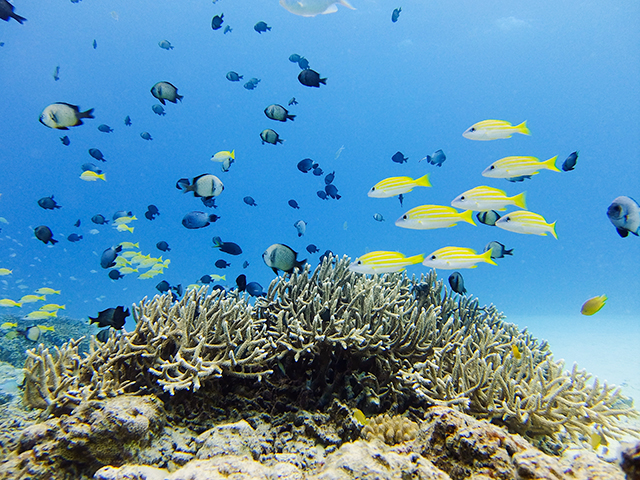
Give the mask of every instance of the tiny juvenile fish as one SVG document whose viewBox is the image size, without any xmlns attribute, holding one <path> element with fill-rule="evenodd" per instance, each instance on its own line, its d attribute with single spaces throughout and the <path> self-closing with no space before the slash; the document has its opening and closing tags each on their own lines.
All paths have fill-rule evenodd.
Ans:
<svg viewBox="0 0 640 480">
<path fill-rule="evenodd" d="M 472 140 L 485 141 L 510 138 L 515 133 L 519 133 L 525 135 L 530 135 L 530 132 L 526 125 L 526 121 L 518 125 L 514 126 L 509 122 L 501 120 L 484 120 L 473 125 L 466 130 L 462 135 L 466 138 Z"/>
<path fill-rule="evenodd" d="M 522 177 L 539 174 L 539 170 L 545 169 L 558 172 L 561 172 L 555 165 L 557 155 L 541 163 L 536 157 L 526 156 L 510 156 L 500 159 L 493 163 L 482 172 L 482 176 L 490 178 L 497 178 L 512 179 L 518 177 Z"/>
<path fill-rule="evenodd" d="M 426 255 L 423 264 L 428 267 L 452 270 L 463 268 L 476 268 L 478 263 L 482 262 L 494 265 L 498 265 L 491 259 L 491 251 L 484 252 L 483 254 L 477 254 L 475 250 L 469 248 L 459 247 L 445 247 L 435 251 L 429 255 Z"/>
<path fill-rule="evenodd" d="M 526 210 L 526 197 L 525 192 L 512 197 L 507 197 L 504 191 L 486 186 L 478 186 L 461 194 L 451 202 L 451 206 L 465 210 L 481 211 L 498 210 L 506 210 L 506 206 L 511 205 L 515 205 Z"/>
<path fill-rule="evenodd" d="M 498 220 L 495 225 L 501 229 L 517 233 L 538 235 L 545 236 L 550 233 L 557 239 L 557 235 L 555 231 L 556 222 L 549 224 L 541 215 L 525 210 L 519 210 L 505 215 Z"/>
<path fill-rule="evenodd" d="M 472 217 L 474 211 L 468 210 L 459 213 L 455 208 L 436 205 L 423 205 L 412 209 L 406 212 L 403 216 L 396 220 L 395 225 L 404 228 L 420 230 L 443 228 L 448 228 L 454 226 L 461 221 L 476 225 Z"/>
<path fill-rule="evenodd" d="M 430 187 L 432 186 L 429 180 L 429 173 L 417 179 L 405 176 L 395 177 L 390 177 L 379 182 L 370 189 L 367 196 L 374 198 L 387 198 L 406 193 L 412 191 L 416 186 Z"/>
<path fill-rule="evenodd" d="M 399 252 L 389 251 L 374 251 L 357 258 L 349 265 L 349 270 L 358 273 L 369 274 L 390 273 L 403 271 L 408 266 L 420 263 L 425 259 L 423 254 L 407 257 L 403 254 Z"/>
<path fill-rule="evenodd" d="M 581 313 L 584 315 L 589 316 L 594 314 L 601 310 L 605 304 L 607 299 L 607 295 L 602 295 L 591 298 L 584 303 L 581 308 Z"/>
</svg>

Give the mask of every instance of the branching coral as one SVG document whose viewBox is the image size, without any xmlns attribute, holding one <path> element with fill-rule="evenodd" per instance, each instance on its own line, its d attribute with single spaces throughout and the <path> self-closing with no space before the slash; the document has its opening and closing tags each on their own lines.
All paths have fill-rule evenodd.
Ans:
<svg viewBox="0 0 640 480">
<path fill-rule="evenodd" d="M 123 392 L 167 391 L 172 395 L 185 390 L 200 390 L 233 376 L 243 388 L 273 389 L 270 396 L 285 395 L 287 400 L 322 409 L 335 397 L 373 413 L 432 405 L 453 406 L 479 417 L 501 422 L 520 433 L 549 435 L 564 429 L 571 435 L 587 434 L 594 424 L 611 437 L 620 435 L 624 430 L 615 419 L 636 413 L 632 408 L 616 408 L 620 392 L 600 383 L 587 385 L 589 376 L 575 367 L 571 373 L 563 372 L 563 363 L 554 362 L 547 345 L 505 321 L 493 306 L 479 308 L 478 301 L 446 292 L 433 271 L 417 280 L 400 273 L 368 277 L 348 271 L 349 260 L 327 259 L 311 274 L 310 267 L 272 282 L 266 296 L 257 300 L 254 307 L 235 293 L 216 291 L 208 294 L 206 288 L 189 291 L 181 301 L 172 303 L 171 295 L 158 296 L 134 306 L 135 331 L 115 336 L 102 345 L 92 338 L 90 352 L 81 358 L 75 340 L 51 353 L 41 347 L 28 352 L 25 398 L 28 404 L 50 413 L 79 404 L 82 400 L 117 395 Z"/>
</svg>

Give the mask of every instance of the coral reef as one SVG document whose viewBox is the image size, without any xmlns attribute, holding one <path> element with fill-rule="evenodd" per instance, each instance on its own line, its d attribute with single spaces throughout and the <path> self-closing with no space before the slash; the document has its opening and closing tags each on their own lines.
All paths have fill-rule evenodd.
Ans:
<svg viewBox="0 0 640 480">
<path fill-rule="evenodd" d="M 360 434 L 366 439 L 370 440 L 376 437 L 380 438 L 387 444 L 392 445 L 412 440 L 416 437 L 418 430 L 418 425 L 406 417 L 398 415 L 394 416 L 390 416 L 387 414 L 383 414 L 370 419 Z"/>
<path fill-rule="evenodd" d="M 158 296 L 134 306 L 135 330 L 130 333 L 114 334 L 103 344 L 92 338 L 88 354 L 80 355 L 76 340 L 52 351 L 41 346 L 28 352 L 24 400 L 29 405 L 44 410 L 43 416 L 66 413 L 85 401 L 132 393 L 169 393 L 164 399 L 170 415 L 181 416 L 194 424 L 218 408 L 218 417 L 241 418 L 240 411 L 280 412 L 299 409 L 324 410 L 336 399 L 371 414 L 382 412 L 401 413 L 409 409 L 438 405 L 454 407 L 480 418 L 486 418 L 530 437 L 564 432 L 575 439 L 589 437 L 595 427 L 607 437 L 618 438 L 629 430 L 617 420 L 637 413 L 623 402 L 619 390 L 596 381 L 588 385 L 589 375 L 576 367 L 565 373 L 563 363 L 554 361 L 546 344 L 508 323 L 493 306 L 479 308 L 477 300 L 448 293 L 433 272 L 417 280 L 400 273 L 369 277 L 348 272 L 349 259 L 325 259 L 312 274 L 310 268 L 272 281 L 267 294 L 252 306 L 244 296 L 222 291 L 192 290 L 179 302 L 172 302 L 171 295 Z"/>
</svg>

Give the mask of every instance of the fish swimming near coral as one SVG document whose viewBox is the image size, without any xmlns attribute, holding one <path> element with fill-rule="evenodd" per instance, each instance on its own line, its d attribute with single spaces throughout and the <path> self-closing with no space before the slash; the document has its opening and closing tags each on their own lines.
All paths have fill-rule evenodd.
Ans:
<svg viewBox="0 0 640 480">
<path fill-rule="evenodd" d="M 109 326 L 115 329 L 122 329 L 126 321 L 126 317 L 130 316 L 129 308 L 125 310 L 123 306 L 118 306 L 114 308 L 109 308 L 99 312 L 98 317 L 89 317 L 90 323 L 96 323 L 99 328 Z"/>
<path fill-rule="evenodd" d="M 443 247 L 424 257 L 423 265 L 428 267 L 454 270 L 462 268 L 476 268 L 478 263 L 487 263 L 493 265 L 497 265 L 491 258 L 491 250 L 478 255 L 476 251 L 469 248 L 459 247 Z"/>
<path fill-rule="evenodd" d="M 594 314 L 601 310 L 605 304 L 607 300 L 607 295 L 601 295 L 591 298 L 584 303 L 581 308 L 581 313 L 584 315 L 589 316 Z"/>
<path fill-rule="evenodd" d="M 376 251 L 365 254 L 359 257 L 349 265 L 349 270 L 357 273 L 370 274 L 375 274 L 399 272 L 404 270 L 409 266 L 421 263 L 425 257 L 421 254 L 408 257 L 399 252 L 391 251 Z"/>
<path fill-rule="evenodd" d="M 263 254 L 263 259 L 266 265 L 272 269 L 277 276 L 279 270 L 289 273 L 292 273 L 295 268 L 301 268 L 307 260 L 297 260 L 297 253 L 291 248 L 283 244 L 272 244 Z"/>
</svg>

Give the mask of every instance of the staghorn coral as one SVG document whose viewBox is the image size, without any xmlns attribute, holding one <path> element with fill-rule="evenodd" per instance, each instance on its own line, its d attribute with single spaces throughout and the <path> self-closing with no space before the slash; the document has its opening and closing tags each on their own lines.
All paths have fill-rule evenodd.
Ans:
<svg viewBox="0 0 640 480">
<path fill-rule="evenodd" d="M 170 295 L 158 296 L 134 306 L 135 331 L 112 336 L 104 345 L 92 338 L 89 354 L 79 355 L 76 340 L 50 352 L 41 346 L 28 352 L 25 399 L 30 406 L 45 409 L 44 415 L 67 410 L 86 400 L 99 399 L 124 393 L 168 392 L 178 398 L 173 407 L 183 407 L 198 396 L 182 394 L 189 389 L 204 398 L 197 406 L 214 404 L 267 409 L 296 408 L 324 409 L 336 398 L 372 413 L 435 405 L 448 406 L 507 425 L 511 430 L 530 435 L 551 435 L 564 430 L 573 436 L 588 435 L 595 424 L 605 434 L 616 438 L 626 431 L 616 420 L 636 413 L 632 407 L 617 408 L 621 392 L 597 381 L 588 386 L 589 375 L 582 371 L 563 372 L 564 364 L 554 361 L 546 344 L 506 322 L 494 306 L 478 307 L 478 300 L 450 294 L 432 272 L 418 280 L 399 273 L 369 277 L 349 272 L 347 258 L 333 262 L 327 258 L 312 274 L 309 267 L 273 281 L 266 295 L 251 306 L 245 296 L 217 291 L 208 293 L 206 287 L 188 292 L 181 301 L 173 303 Z M 513 346 L 522 352 L 519 359 L 514 356 Z"/>
</svg>

